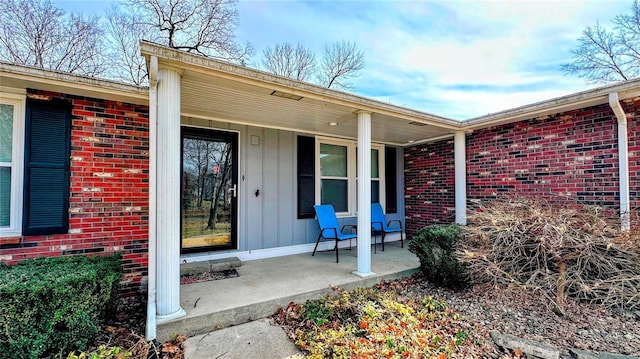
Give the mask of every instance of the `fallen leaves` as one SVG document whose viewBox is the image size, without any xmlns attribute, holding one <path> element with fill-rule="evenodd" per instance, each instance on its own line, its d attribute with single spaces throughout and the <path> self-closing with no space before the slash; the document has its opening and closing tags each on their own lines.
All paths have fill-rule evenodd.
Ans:
<svg viewBox="0 0 640 359">
<path fill-rule="evenodd" d="M 495 348 L 481 344 L 487 339 L 472 326 L 461 320 L 459 315 L 446 304 L 432 297 L 428 297 L 421 301 L 397 295 L 393 284 L 382 283 L 378 288 L 348 290 L 334 289 L 334 295 L 325 297 L 318 301 L 310 301 L 302 306 L 294 303 L 279 311 L 273 319 L 284 327 L 289 336 L 299 348 L 307 353 L 310 358 L 458 358 L 469 357 L 468 352 L 490 354 Z"/>
</svg>

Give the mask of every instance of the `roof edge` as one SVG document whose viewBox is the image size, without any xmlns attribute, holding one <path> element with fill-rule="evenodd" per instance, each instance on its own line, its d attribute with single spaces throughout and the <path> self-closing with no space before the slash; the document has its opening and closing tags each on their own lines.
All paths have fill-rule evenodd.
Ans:
<svg viewBox="0 0 640 359">
<path fill-rule="evenodd" d="M 460 121 L 375 100 L 341 91 L 331 89 L 305 82 L 299 81 L 276 75 L 260 70 L 250 68 L 195 54 L 188 53 L 143 40 L 140 42 L 141 52 L 145 57 L 154 56 L 166 61 L 171 65 L 183 68 L 190 66 L 197 67 L 205 71 L 240 79 L 244 79 L 251 84 L 278 89 L 289 90 L 299 95 L 331 102 L 347 103 L 351 106 L 363 110 L 396 115 L 429 124 L 452 129 L 458 129 L 461 125 Z"/>
<path fill-rule="evenodd" d="M 463 129 L 468 130 L 478 129 L 500 124 L 508 123 L 530 118 L 557 113 L 569 111 L 575 109 L 593 106 L 608 103 L 608 94 L 615 92 L 620 94 L 620 100 L 640 96 L 640 78 L 626 81 L 600 87 L 546 100 L 490 114 L 469 119 L 461 122 Z"/>
<path fill-rule="evenodd" d="M 14 82 L 18 82 L 26 87 L 32 87 L 36 84 L 38 89 L 68 93 L 78 95 L 89 95 L 95 97 L 101 94 L 107 94 L 120 100 L 140 104 L 144 104 L 148 103 L 148 88 L 123 83 L 111 80 L 97 78 L 58 71 L 29 66 L 0 62 L 0 73 L 2 76 L 4 86 L 15 86 Z"/>
</svg>

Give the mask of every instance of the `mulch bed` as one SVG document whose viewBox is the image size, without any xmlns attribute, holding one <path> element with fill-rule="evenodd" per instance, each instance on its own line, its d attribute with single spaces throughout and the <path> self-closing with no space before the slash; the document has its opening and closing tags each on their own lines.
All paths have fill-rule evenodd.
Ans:
<svg viewBox="0 0 640 359">
<path fill-rule="evenodd" d="M 155 358 L 180 359 L 184 358 L 184 344 L 186 337 L 180 335 L 169 341 L 161 344 L 157 343 L 153 344 L 146 341 L 145 336 L 146 312 L 146 296 L 142 295 L 119 298 L 117 304 L 116 313 L 103 323 L 91 349 L 87 352 L 94 350 L 100 345 L 106 345 L 110 347 L 120 346 L 133 354 L 128 358 L 146 358 L 150 359 Z"/>
<path fill-rule="evenodd" d="M 551 301 L 538 292 L 517 287 L 510 287 L 506 285 L 477 285 L 465 291 L 455 291 L 433 285 L 420 274 L 393 282 L 392 287 L 400 294 L 405 296 L 424 297 L 433 296 L 438 299 L 446 301 L 451 307 L 459 311 L 464 318 L 490 331 L 495 331 L 552 345 L 566 355 L 569 347 L 598 352 L 602 351 L 635 356 L 640 356 L 640 311 L 610 311 L 594 305 L 579 303 L 569 298 L 565 304 L 565 316 L 557 314 Z"/>
<path fill-rule="evenodd" d="M 564 316 L 557 314 L 552 303 L 539 292 L 503 285 L 478 285 L 466 290 L 456 291 L 436 286 L 425 279 L 421 273 L 410 277 L 390 282 L 383 282 L 377 285 L 377 289 L 394 291 L 401 297 L 418 301 L 431 297 L 446 302 L 449 307 L 460 313 L 462 320 L 476 328 L 483 333 L 494 331 L 547 344 L 559 349 L 564 359 L 569 357 L 568 348 L 575 348 L 595 352 L 608 352 L 636 356 L 640 356 L 640 311 L 609 311 L 595 305 L 579 303 L 571 299 L 566 299 Z M 287 318 L 281 314 L 273 319 L 287 331 L 290 337 L 295 338 L 294 329 L 302 327 L 301 321 Z M 499 358 L 521 357 L 519 353 L 508 353 L 497 351 L 489 357 Z M 487 357 L 487 352 L 470 353 L 467 348 L 463 357 Z M 493 344 L 487 335 L 478 336 L 485 344 Z"/>
</svg>

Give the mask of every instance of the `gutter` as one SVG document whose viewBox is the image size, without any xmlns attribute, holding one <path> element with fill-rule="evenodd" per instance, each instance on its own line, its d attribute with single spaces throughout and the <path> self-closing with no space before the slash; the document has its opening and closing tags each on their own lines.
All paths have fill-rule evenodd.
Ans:
<svg viewBox="0 0 640 359">
<path fill-rule="evenodd" d="M 619 170 L 619 185 L 620 207 L 621 230 L 626 231 L 630 230 L 630 204 L 629 181 L 628 150 L 628 141 L 627 120 L 626 115 L 620 104 L 618 94 L 617 92 L 613 92 L 608 95 L 609 105 L 617 118 L 618 128 L 618 148 Z"/>
<path fill-rule="evenodd" d="M 157 88 L 158 58 L 152 55 L 149 60 L 149 163 L 149 201 L 148 210 L 149 214 L 148 263 L 148 287 L 147 310 L 145 336 L 148 341 L 155 341 L 157 335 L 156 331 L 157 327 L 156 318 L 157 309 L 156 308 L 157 293 L 156 284 L 157 261 L 156 226 L 156 173 L 157 127 Z"/>
</svg>

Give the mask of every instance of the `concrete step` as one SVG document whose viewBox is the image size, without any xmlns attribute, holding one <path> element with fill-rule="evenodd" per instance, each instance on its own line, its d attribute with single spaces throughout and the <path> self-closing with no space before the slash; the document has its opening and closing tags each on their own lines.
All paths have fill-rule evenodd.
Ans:
<svg viewBox="0 0 640 359">
<path fill-rule="evenodd" d="M 383 280 L 391 280 L 411 275 L 419 271 L 419 262 L 416 256 L 406 249 L 386 245 L 386 250 L 375 255 L 373 269 L 376 274 L 363 278 L 351 274 L 356 268 L 356 251 L 341 251 L 339 264 L 335 263 L 335 252 L 319 252 L 313 257 L 309 254 L 297 255 L 244 262 L 238 270 L 240 277 L 190 284 L 181 286 L 181 304 L 187 315 L 179 319 L 158 325 L 157 334 L 158 340 L 164 341 L 179 333 L 190 337 L 220 329 L 268 317 L 276 313 L 279 308 L 284 308 L 291 302 L 302 303 L 312 299 L 317 299 L 332 291 L 331 286 L 340 287 L 348 290 L 357 287 L 370 287 Z"/>
<path fill-rule="evenodd" d="M 242 264 L 240 260 L 236 257 L 227 258 L 214 260 L 196 262 L 188 263 L 184 263 L 180 265 L 180 273 L 181 275 L 220 271 L 240 267 Z"/>
</svg>

